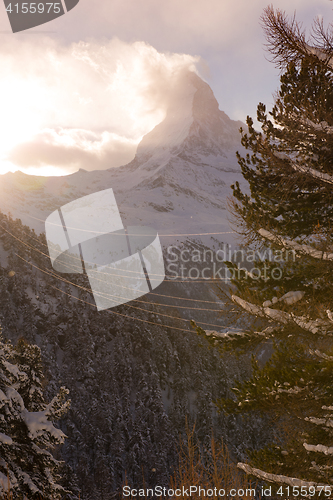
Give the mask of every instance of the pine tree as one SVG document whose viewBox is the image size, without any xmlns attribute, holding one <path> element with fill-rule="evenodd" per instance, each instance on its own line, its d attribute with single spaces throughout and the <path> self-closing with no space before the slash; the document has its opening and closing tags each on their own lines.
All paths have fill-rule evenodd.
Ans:
<svg viewBox="0 0 333 500">
<path fill-rule="evenodd" d="M 247 118 L 248 132 L 242 131 L 242 144 L 250 151 L 245 158 L 237 155 L 243 174 L 249 184 L 251 195 L 243 193 L 238 184 L 232 186 L 234 198 L 232 209 L 239 227 L 247 242 L 264 251 L 269 249 L 274 257 L 254 264 L 255 268 L 249 273 L 229 263 L 233 286 L 232 299 L 238 306 L 267 322 L 266 328 L 255 331 L 240 332 L 238 336 L 224 335 L 224 348 L 251 348 L 269 340 L 274 343 L 274 354 L 262 368 L 253 357 L 253 371 L 251 380 L 237 383 L 234 391 L 235 397 L 221 401 L 220 406 L 233 414 L 260 410 L 271 419 L 273 437 L 271 444 L 262 450 L 250 452 L 251 465 L 240 463 L 239 467 L 249 474 L 284 487 L 291 486 L 295 488 L 295 495 L 305 491 L 318 494 L 321 487 L 333 493 L 333 316 L 332 312 L 333 286 L 333 246 L 332 241 L 333 185 L 333 30 L 325 31 L 322 22 L 315 21 L 310 42 L 295 19 L 289 21 L 284 13 L 268 7 L 262 18 L 270 52 L 282 70 L 281 83 L 272 111 L 268 114 L 263 103 L 258 104 L 257 117 L 263 131 L 256 131 L 252 119 Z M 213 343 L 222 339 L 216 333 L 205 336 Z M 280 489 L 284 498 L 287 490 Z M 198 333 L 205 335 L 199 328 Z"/>
<path fill-rule="evenodd" d="M 20 338 L 13 352 L 13 358 L 20 371 L 24 372 L 27 376 L 22 380 L 18 391 L 22 398 L 25 406 L 28 411 L 37 411 L 42 407 L 44 402 L 43 389 L 43 381 L 44 377 L 40 350 L 38 346 L 27 343 L 23 338 Z"/>
<path fill-rule="evenodd" d="M 53 499 L 61 498 L 65 491 L 57 482 L 57 470 L 60 464 L 53 456 L 49 450 L 63 443 L 65 436 L 61 430 L 53 426 L 53 421 L 60 418 L 68 409 L 69 403 L 66 399 L 68 392 L 63 386 L 57 394 L 48 405 L 44 399 L 42 387 L 43 378 L 40 349 L 36 346 L 27 344 L 24 340 L 20 340 L 15 348 L 1 338 L 0 343 L 0 483 L 0 491 L 11 491 L 14 497 L 18 499 L 24 498 Z"/>
</svg>

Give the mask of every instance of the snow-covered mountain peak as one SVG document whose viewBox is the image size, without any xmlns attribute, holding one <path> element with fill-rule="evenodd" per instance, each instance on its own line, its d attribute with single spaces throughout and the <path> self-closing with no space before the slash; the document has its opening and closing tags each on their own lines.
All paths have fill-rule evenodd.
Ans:
<svg viewBox="0 0 333 500">
<path fill-rule="evenodd" d="M 213 154 L 225 156 L 227 150 L 233 149 L 239 145 L 239 129 L 242 123 L 231 120 L 224 112 L 219 110 L 219 106 L 211 88 L 197 75 L 193 72 L 188 71 L 179 79 L 178 84 L 172 93 L 165 119 L 143 138 L 137 149 L 136 159 L 141 163 L 152 158 L 165 157 L 166 153 L 176 156 L 194 148 L 204 156 Z"/>
<path fill-rule="evenodd" d="M 193 104 L 194 96 L 197 90 L 193 80 L 188 73 L 184 77 L 179 79 L 178 85 L 173 89 L 166 114 L 164 120 L 160 123 L 150 132 L 144 136 L 137 149 L 136 157 L 138 160 L 147 159 L 153 155 L 161 154 L 165 150 L 172 151 L 183 142 L 189 134 L 190 128 L 193 123 Z"/>
<path fill-rule="evenodd" d="M 160 231 L 160 236 L 164 236 L 163 242 L 176 239 L 184 241 L 191 235 L 220 235 L 222 241 L 233 241 L 234 236 L 230 228 L 226 206 L 226 198 L 232 194 L 230 185 L 237 181 L 246 189 L 235 154 L 236 150 L 241 150 L 239 127 L 245 124 L 232 120 L 220 109 L 209 85 L 193 72 L 186 72 L 178 80 L 170 91 L 169 105 L 164 120 L 142 139 L 134 159 L 129 163 L 121 167 L 88 172 L 81 169 L 73 174 L 62 177 L 39 177 L 16 173 L 2 176 L 0 187 L 0 210 L 11 213 L 39 232 L 44 230 L 44 221 L 52 211 L 77 198 L 108 188 L 113 188 L 124 224 L 131 225 L 141 224 L 150 225 Z"/>
</svg>

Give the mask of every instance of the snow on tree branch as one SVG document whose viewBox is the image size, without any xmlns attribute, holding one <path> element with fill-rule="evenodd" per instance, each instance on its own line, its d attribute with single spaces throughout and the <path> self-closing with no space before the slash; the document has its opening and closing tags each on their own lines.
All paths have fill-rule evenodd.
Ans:
<svg viewBox="0 0 333 500">
<path fill-rule="evenodd" d="M 214 338 L 224 338 L 226 339 L 231 337 L 232 336 L 237 336 L 244 337 L 246 334 L 246 332 L 235 330 L 237 331 L 230 331 L 230 330 L 223 332 L 218 332 L 214 330 L 205 330 L 206 335 L 211 336 Z"/>
<path fill-rule="evenodd" d="M 324 418 L 308 417 L 307 417 L 303 420 L 308 421 L 317 425 L 324 425 L 327 427 L 333 427 L 333 420 Z"/>
<path fill-rule="evenodd" d="M 286 154 L 282 152 L 274 151 L 274 156 L 282 160 L 288 160 L 294 170 L 304 173 L 310 174 L 311 176 L 330 184 L 333 184 L 333 176 L 327 174 L 306 166 L 297 164 Z M 318 131 L 321 124 L 314 124 L 312 121 L 311 123 Z M 333 127 L 328 127 L 327 125 L 329 133 L 333 133 Z M 325 121 L 321 123 L 326 123 Z"/>
<path fill-rule="evenodd" d="M 309 320 L 306 318 L 297 316 L 292 313 L 290 315 L 292 319 L 296 324 L 302 328 L 311 332 L 315 334 L 320 332 L 325 334 L 330 327 L 330 322 L 323 320 L 319 319 L 319 318 L 315 320 Z"/>
<path fill-rule="evenodd" d="M 303 47 L 307 53 L 307 54 L 311 55 L 315 55 L 317 58 L 325 63 L 331 68 L 333 69 L 333 58 L 331 55 L 324 51 L 319 48 L 311 46 L 305 42 L 304 44 L 303 42 Z"/>
<path fill-rule="evenodd" d="M 246 301 L 235 295 L 232 295 L 231 299 L 245 310 L 250 313 L 260 317 L 265 317 L 283 324 L 295 323 L 302 328 L 313 333 L 313 334 L 320 333 L 326 333 L 331 326 L 331 322 L 319 319 L 311 320 L 303 316 L 297 316 L 293 313 L 289 313 L 277 309 L 273 309 L 269 307 L 260 307 Z"/>
<path fill-rule="evenodd" d="M 232 295 L 231 299 L 236 303 L 242 307 L 243 309 L 252 314 L 257 315 L 261 317 L 265 317 L 265 315 L 263 312 L 263 308 L 260 307 L 246 301 L 235 295 Z"/>
<path fill-rule="evenodd" d="M 237 467 L 243 470 L 247 474 L 252 475 L 264 480 L 275 483 L 280 483 L 287 484 L 291 486 L 308 487 L 312 486 L 317 487 L 331 487 L 331 485 L 327 485 L 313 482 L 310 482 L 282 475 L 279 475 L 265 472 L 259 469 L 254 468 L 241 462 L 237 464 Z"/>
<path fill-rule="evenodd" d="M 285 294 L 281 297 L 279 298 L 275 297 L 271 300 L 273 301 L 268 300 L 263 303 L 263 307 L 268 307 L 278 302 L 284 302 L 288 305 L 291 305 L 297 302 L 302 299 L 305 293 L 304 291 L 290 291 Z"/>
<path fill-rule="evenodd" d="M 0 492 L 4 492 L 5 493 L 11 490 L 11 483 L 10 479 L 1 472 L 0 473 Z"/>
<path fill-rule="evenodd" d="M 303 445 L 307 451 L 311 451 L 323 453 L 326 455 L 333 455 L 333 447 L 329 447 L 322 445 L 310 445 L 306 443 L 303 443 Z"/>
<path fill-rule="evenodd" d="M 23 416 L 25 422 L 28 428 L 29 432 L 29 436 L 33 439 L 43 436 L 44 432 L 46 432 L 56 440 L 60 443 L 63 443 L 66 436 L 61 430 L 55 427 L 52 422 L 48 420 L 47 415 L 47 411 L 30 412 L 24 409 Z"/>
<path fill-rule="evenodd" d="M 13 442 L 11 437 L 6 435 L 7 434 L 0 433 L 0 442 L 8 445 L 11 445 Z"/>
<path fill-rule="evenodd" d="M 276 236 L 270 232 L 262 228 L 257 231 L 261 236 L 267 239 L 283 246 L 287 248 L 291 248 L 301 253 L 309 255 L 314 258 L 318 259 L 327 260 L 333 260 L 333 253 L 329 253 L 317 250 L 309 245 L 300 244 L 292 240 L 288 240 L 280 236 Z"/>
<path fill-rule="evenodd" d="M 324 353 L 323 353 L 317 349 L 314 351 L 311 349 L 309 349 L 310 354 L 314 354 L 323 359 L 328 360 L 333 360 L 333 356 L 330 356 Z"/>
<path fill-rule="evenodd" d="M 317 131 L 323 131 L 329 134 L 332 134 L 333 132 L 333 127 L 328 125 L 329 124 L 325 121 L 322 121 L 318 123 L 316 123 L 311 120 L 307 118 L 300 118 L 303 123 L 313 128 Z"/>
<path fill-rule="evenodd" d="M 291 165 L 293 169 L 300 172 L 309 174 L 313 177 L 317 178 L 327 183 L 332 184 L 333 184 L 333 177 L 326 173 L 323 173 L 316 170 L 310 167 L 307 167 L 303 165 L 296 164 L 295 162 L 291 162 Z"/>
<path fill-rule="evenodd" d="M 333 323 L 333 316 L 331 311 L 330 310 L 326 310 L 327 315 L 330 321 Z"/>
</svg>

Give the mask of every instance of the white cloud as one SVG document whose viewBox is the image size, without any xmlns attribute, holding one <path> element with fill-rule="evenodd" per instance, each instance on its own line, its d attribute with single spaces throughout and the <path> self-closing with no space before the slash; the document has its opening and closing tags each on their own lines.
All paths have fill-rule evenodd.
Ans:
<svg viewBox="0 0 333 500">
<path fill-rule="evenodd" d="M 7 158 L 10 163 L 29 173 L 39 171 L 47 173 L 49 168 L 60 167 L 59 173 L 70 173 L 82 168 L 86 170 L 107 169 L 128 163 L 134 157 L 137 145 L 137 141 L 108 132 L 96 133 L 92 131 L 74 129 L 60 130 L 49 129 L 36 134 L 30 141 L 19 144 L 10 151 Z"/>
<path fill-rule="evenodd" d="M 3 45 L 0 49 L 0 60 L 2 67 L 0 78 L 0 154 L 4 160 L 21 168 L 60 166 L 65 167 L 70 171 L 80 167 L 88 169 L 108 168 L 126 163 L 134 157 L 135 147 L 143 135 L 152 129 L 164 117 L 169 100 L 180 76 L 184 70 L 194 70 L 199 58 L 183 54 L 163 54 L 144 42 L 128 44 L 116 39 L 102 42 L 82 42 L 65 46 L 46 37 L 43 42 L 33 40 Z"/>
</svg>

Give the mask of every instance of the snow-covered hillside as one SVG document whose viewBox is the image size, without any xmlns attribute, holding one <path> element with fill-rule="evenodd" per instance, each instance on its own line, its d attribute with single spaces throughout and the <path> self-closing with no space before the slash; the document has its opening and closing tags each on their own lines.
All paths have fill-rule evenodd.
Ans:
<svg viewBox="0 0 333 500">
<path fill-rule="evenodd" d="M 101 171 L 88 171 L 80 170 L 74 174 L 62 177 L 43 177 L 29 176 L 20 172 L 6 174 L 1 177 L 0 188 L 0 210 L 20 219 L 38 232 L 44 231 L 44 221 L 53 210 L 66 203 L 81 196 L 107 188 L 113 188 L 124 223 L 150 225 L 158 231 L 163 242 L 187 239 L 187 234 L 210 233 L 224 233 L 217 237 L 222 242 L 234 242 L 234 236 L 231 231 L 226 208 L 226 198 L 231 195 L 230 185 L 237 180 L 245 186 L 235 155 L 235 150 L 241 150 L 239 129 L 242 123 L 231 120 L 219 107 L 210 87 L 195 74 L 189 72 L 184 75 L 164 120 L 142 139 L 134 159 L 128 165 Z"/>
</svg>

